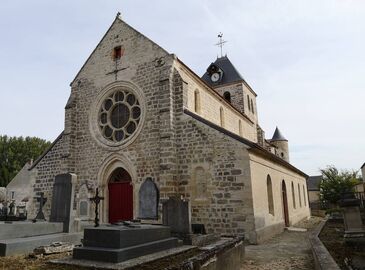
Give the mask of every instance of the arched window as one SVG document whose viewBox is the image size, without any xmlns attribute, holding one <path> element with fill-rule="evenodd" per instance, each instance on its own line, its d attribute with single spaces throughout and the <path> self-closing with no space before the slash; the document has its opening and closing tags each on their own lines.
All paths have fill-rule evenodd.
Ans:
<svg viewBox="0 0 365 270">
<path fill-rule="evenodd" d="M 254 113 L 254 109 L 253 100 L 251 98 L 251 107 L 252 113 Z"/>
<path fill-rule="evenodd" d="M 251 111 L 250 103 L 250 99 L 248 94 L 247 96 L 248 110 Z"/>
<path fill-rule="evenodd" d="M 274 215 L 274 204 L 273 197 L 272 182 L 269 174 L 267 177 L 267 189 L 268 201 L 268 205 L 269 213 L 273 215 Z"/>
<path fill-rule="evenodd" d="M 206 176 L 205 171 L 202 167 L 197 167 L 195 170 L 194 176 L 195 178 L 195 197 L 198 198 L 206 198 L 207 196 L 207 180 Z"/>
<path fill-rule="evenodd" d="M 299 206 L 302 207 L 302 202 L 301 197 L 300 186 L 298 182 L 298 188 L 299 202 Z"/>
<path fill-rule="evenodd" d="M 305 187 L 303 184 L 303 192 L 304 204 L 306 207 L 306 198 Z"/>
<path fill-rule="evenodd" d="M 292 197 L 293 203 L 293 208 L 296 209 L 296 203 L 295 199 L 294 186 L 293 181 L 291 184 Z"/>
<path fill-rule="evenodd" d="M 242 136 L 243 136 L 242 125 L 242 123 L 240 119 L 238 123 L 239 131 L 239 135 Z"/>
<path fill-rule="evenodd" d="M 194 95 L 194 110 L 196 113 L 200 113 L 201 110 L 199 109 L 201 109 L 200 104 L 200 94 L 198 90 L 195 90 Z"/>
<path fill-rule="evenodd" d="M 230 103 L 231 103 L 231 96 L 230 91 L 229 93 L 228 91 L 223 94 L 224 99 Z"/>
<path fill-rule="evenodd" d="M 224 112 L 222 107 L 220 107 L 220 123 L 221 127 L 224 127 Z"/>
</svg>

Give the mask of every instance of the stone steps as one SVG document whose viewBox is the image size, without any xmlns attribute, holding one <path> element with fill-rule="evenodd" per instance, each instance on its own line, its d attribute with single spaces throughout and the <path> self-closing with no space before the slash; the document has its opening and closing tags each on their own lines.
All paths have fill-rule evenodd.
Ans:
<svg viewBox="0 0 365 270">
<path fill-rule="evenodd" d="M 35 248 L 45 245 L 49 245 L 54 242 L 66 242 L 71 243 L 77 245 L 81 244 L 81 240 L 84 234 L 80 233 L 54 233 L 52 234 L 42 235 L 27 237 L 7 239 L 0 240 L 0 256 L 7 256 L 14 255 L 27 254 L 32 253 Z M 61 228 L 63 225 L 61 222 Z"/>
</svg>

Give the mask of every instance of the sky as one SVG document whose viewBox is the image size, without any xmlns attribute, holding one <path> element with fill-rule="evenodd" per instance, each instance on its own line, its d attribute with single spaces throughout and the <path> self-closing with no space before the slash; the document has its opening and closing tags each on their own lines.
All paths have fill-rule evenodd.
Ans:
<svg viewBox="0 0 365 270">
<path fill-rule="evenodd" d="M 70 93 L 70 83 L 113 21 L 117 12 L 121 12 L 122 19 L 171 53 L 175 54 L 197 74 L 202 75 L 211 62 L 215 61 L 220 49 L 213 44 L 218 42 L 217 34 L 221 31 L 226 42 L 223 51 L 258 95 L 257 100 L 259 123 L 266 132 L 266 137 L 270 139 L 277 125 L 289 142 L 291 163 L 309 175 L 319 174 L 319 169 L 331 165 L 344 169 L 358 169 L 365 161 L 365 34 L 365 1 L 347 0 L 224 0 L 186 0 L 182 1 L 154 0 L 93 1 L 89 0 L 38 1 L 2 0 L 0 8 L 0 134 L 14 136 L 35 136 L 53 141 L 64 128 L 64 108 Z"/>
</svg>

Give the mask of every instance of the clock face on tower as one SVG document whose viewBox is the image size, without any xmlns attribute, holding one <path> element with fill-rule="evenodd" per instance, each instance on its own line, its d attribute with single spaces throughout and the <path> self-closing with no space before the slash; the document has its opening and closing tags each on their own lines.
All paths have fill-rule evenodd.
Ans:
<svg viewBox="0 0 365 270">
<path fill-rule="evenodd" d="M 220 78 L 220 74 L 216 72 L 212 74 L 211 77 L 212 82 L 217 82 Z"/>
</svg>

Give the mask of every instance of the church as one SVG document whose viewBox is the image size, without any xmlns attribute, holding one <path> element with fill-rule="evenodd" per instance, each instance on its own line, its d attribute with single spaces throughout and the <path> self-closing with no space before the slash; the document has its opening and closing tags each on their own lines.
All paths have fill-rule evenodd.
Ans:
<svg viewBox="0 0 365 270">
<path fill-rule="evenodd" d="M 145 222 L 161 222 L 162 209 L 161 202 L 175 195 L 190 202 L 192 223 L 203 224 L 207 232 L 228 235 L 244 234 L 251 243 L 258 243 L 280 232 L 286 227 L 310 216 L 306 183 L 307 174 L 290 164 L 288 141 L 277 128 L 271 139 L 266 139 L 264 131 L 258 122 L 257 94 L 243 78 L 226 55 L 207 65 L 206 73 L 201 76 L 197 75 L 175 55 L 168 52 L 129 25 L 118 15 L 71 83 L 71 93 L 65 108 L 65 121 L 64 130 L 48 150 L 28 167 L 33 198 L 43 192 L 48 199 L 44 207 L 46 218 L 50 215 L 54 180 L 56 175 L 69 172 L 76 175 L 73 210 L 79 222 L 92 223 L 93 207 L 89 200 L 97 187 L 104 198 L 100 206 L 100 218 L 102 223 L 111 223 L 121 220 L 139 219 L 140 189 L 145 181 L 152 181 L 157 187 L 160 201 L 156 216 Z M 34 201 L 28 216 L 36 215 L 36 205 Z"/>
</svg>

